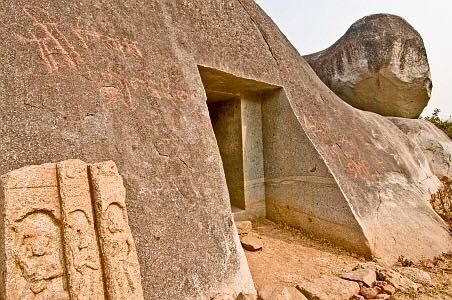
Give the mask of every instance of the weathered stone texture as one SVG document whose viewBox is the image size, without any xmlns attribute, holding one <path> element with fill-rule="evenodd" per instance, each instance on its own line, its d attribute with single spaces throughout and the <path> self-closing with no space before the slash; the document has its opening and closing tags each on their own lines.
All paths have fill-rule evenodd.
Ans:
<svg viewBox="0 0 452 300">
<path fill-rule="evenodd" d="M 385 281 L 389 283 L 397 289 L 403 292 L 417 291 L 420 287 L 421 285 L 402 275 L 398 272 L 394 270 L 390 269 L 385 269 L 383 268 L 377 271 L 377 272 L 380 279 Z"/>
<path fill-rule="evenodd" d="M 427 159 L 434 174 L 439 178 L 445 177 L 452 178 L 452 141 L 445 133 L 430 122 L 426 120 L 420 119 L 389 118 L 396 126 L 410 138 L 413 142 L 419 146 Z"/>
<path fill-rule="evenodd" d="M 160 1 L 98 1 L 94 2 L 7 0 L 0 6 L 0 20 L 4 25 L 0 31 L 1 62 L 0 107 L 0 174 L 28 165 L 63 160 L 75 157 L 87 161 L 101 161 L 112 159 L 120 166 L 128 193 L 128 206 L 129 220 L 141 265 L 145 299 L 199 299 L 215 291 L 219 292 L 228 287 L 236 292 L 255 293 L 250 273 L 234 227 L 221 163 L 208 115 L 203 88 L 194 62 L 187 68 L 189 59 L 183 50 L 177 50 L 183 30 L 177 30 L 170 14 L 173 5 L 186 5 L 182 2 Z M 195 5 L 203 8 L 206 3 L 200 2 Z M 212 5 L 224 5 L 219 2 Z"/>
<path fill-rule="evenodd" d="M 305 56 L 305 58 L 324 83 L 341 98 L 354 107 L 387 116 L 411 118 L 417 118 L 422 112 L 431 96 L 432 84 L 426 51 L 421 37 L 417 31 L 403 19 L 397 16 L 385 14 L 377 14 L 365 17 L 354 23 L 343 36 L 333 45 L 327 49 L 320 52 Z"/>
<path fill-rule="evenodd" d="M 251 221 L 236 221 L 235 223 L 238 233 L 240 236 L 250 234 L 252 230 L 252 225 Z"/>
<path fill-rule="evenodd" d="M 348 300 L 353 296 L 359 294 L 360 290 L 359 284 L 355 282 L 346 280 L 331 276 L 323 276 L 311 281 L 306 281 L 301 283 L 297 285 L 297 288 L 306 298 L 314 300 L 314 299 L 325 300 Z"/>
<path fill-rule="evenodd" d="M 113 161 L 94 165 L 90 177 L 94 188 L 92 200 L 87 165 L 80 160 L 68 160 L 60 163 L 26 167 L 9 173 L 1 178 L 2 197 L 0 201 L 5 218 L 1 220 L 3 240 L 0 272 L 2 275 L 0 299 L 12 300 L 21 299 L 94 299 L 143 299 L 139 266 L 135 248 L 128 225 L 125 204 L 125 191 Z"/>
<path fill-rule="evenodd" d="M 397 272 L 414 282 L 418 284 L 430 286 L 432 283 L 432 279 L 429 273 L 420 269 L 412 267 L 400 267 L 402 268 L 397 268 Z"/>
<path fill-rule="evenodd" d="M 377 280 L 377 276 L 375 271 L 370 269 L 362 269 L 358 268 L 358 269 L 352 271 L 341 275 L 340 278 L 357 282 L 361 282 L 368 286 L 368 287 L 372 287 L 374 282 Z"/>
<path fill-rule="evenodd" d="M 258 288 L 258 292 L 260 299 L 265 300 L 307 300 L 307 298 L 298 290 L 294 287 L 275 286 L 271 285 L 267 285 Z"/>
</svg>

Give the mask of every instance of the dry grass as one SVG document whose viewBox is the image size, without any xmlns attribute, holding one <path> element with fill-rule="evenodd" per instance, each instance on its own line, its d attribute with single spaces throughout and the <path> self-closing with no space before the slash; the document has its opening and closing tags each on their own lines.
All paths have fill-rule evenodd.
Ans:
<svg viewBox="0 0 452 300">
<path fill-rule="evenodd" d="M 441 178 L 442 187 L 436 194 L 432 195 L 431 202 L 432 206 L 437 213 L 447 222 L 452 230 L 452 180 L 446 177 Z"/>
<path fill-rule="evenodd" d="M 427 300 L 434 299 L 452 300 L 452 253 L 448 253 L 430 260 L 426 260 L 422 261 L 415 265 L 415 267 L 423 270 L 429 273 L 432 278 L 433 282 L 433 286 L 422 286 L 417 294 L 411 294 L 399 295 L 398 299 L 404 300 L 411 299 Z"/>
</svg>

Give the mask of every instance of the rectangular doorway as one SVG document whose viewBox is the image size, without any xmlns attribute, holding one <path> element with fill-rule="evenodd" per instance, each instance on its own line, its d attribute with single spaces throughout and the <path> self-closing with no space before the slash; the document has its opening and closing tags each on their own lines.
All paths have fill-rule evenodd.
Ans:
<svg viewBox="0 0 452 300">
<path fill-rule="evenodd" d="M 207 96 L 207 105 L 213 130 L 215 135 L 223 166 L 231 203 L 231 208 L 234 213 L 234 219 L 239 220 L 261 217 L 265 217 L 265 184 L 262 125 L 262 102 L 267 92 L 274 92 L 277 87 L 247 79 L 237 77 L 227 73 L 213 69 L 199 66 L 199 70 Z"/>
<path fill-rule="evenodd" d="M 222 160 L 231 203 L 231 208 L 235 211 L 239 209 L 245 210 L 245 198 L 244 181 L 243 158 L 242 136 L 241 109 L 241 99 L 237 97 L 226 97 L 224 98 L 210 97 L 207 103 L 212 126 L 214 131 Z"/>
</svg>

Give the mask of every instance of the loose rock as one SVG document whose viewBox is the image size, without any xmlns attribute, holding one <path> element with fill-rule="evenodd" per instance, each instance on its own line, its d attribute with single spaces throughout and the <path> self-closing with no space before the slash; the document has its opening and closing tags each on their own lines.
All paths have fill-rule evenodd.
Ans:
<svg viewBox="0 0 452 300">
<path fill-rule="evenodd" d="M 252 223 L 249 221 L 236 221 L 235 224 L 237 228 L 239 236 L 240 235 L 246 235 L 250 233 L 251 233 L 252 229 Z"/>
<path fill-rule="evenodd" d="M 375 284 L 375 286 L 380 288 L 382 293 L 386 294 L 391 295 L 395 294 L 396 290 L 395 287 L 388 283 L 383 281 L 377 281 Z"/>
<path fill-rule="evenodd" d="M 384 299 L 382 300 L 390 299 L 391 297 L 390 295 L 384 294 L 380 294 L 376 296 L 375 299 Z"/>
<path fill-rule="evenodd" d="M 347 300 L 354 296 L 354 295 L 359 294 L 360 288 L 358 283 L 331 276 L 324 276 L 311 282 L 304 282 L 297 285 L 297 289 L 309 300 Z"/>
<path fill-rule="evenodd" d="M 244 249 L 248 251 L 252 251 L 252 252 L 260 250 L 263 248 L 263 244 L 261 240 L 258 238 L 253 236 L 247 235 L 241 238 L 241 243 Z"/>
<path fill-rule="evenodd" d="M 383 280 L 389 283 L 402 292 L 417 291 L 420 286 L 420 285 L 414 282 L 408 278 L 393 270 L 389 269 L 382 269 L 377 271 L 377 276 L 378 274 L 379 279 Z"/>
<path fill-rule="evenodd" d="M 365 298 L 363 296 L 359 295 L 355 295 L 351 298 L 349 299 L 352 300 L 364 300 Z"/>
<path fill-rule="evenodd" d="M 341 275 L 340 277 L 344 279 L 358 282 L 362 282 L 368 286 L 370 288 L 377 279 L 376 276 L 376 271 L 375 271 L 371 269 L 356 269 L 356 270 Z"/>
<path fill-rule="evenodd" d="M 373 299 L 380 293 L 380 289 L 377 287 L 361 287 L 360 291 L 360 295 L 361 295 L 366 299 Z"/>
<path fill-rule="evenodd" d="M 354 267 L 353 270 L 354 271 L 362 269 L 366 270 L 367 269 L 371 270 L 376 272 L 377 270 L 383 268 L 376 263 L 371 261 L 369 262 L 361 263 Z"/>
<path fill-rule="evenodd" d="M 298 290 L 294 287 L 285 287 L 268 285 L 258 289 L 258 293 L 261 299 L 264 300 L 307 300 L 307 298 Z"/>
<path fill-rule="evenodd" d="M 416 283 L 424 285 L 430 285 L 432 284 L 432 280 L 430 275 L 426 272 L 422 270 L 416 268 L 410 267 L 401 267 L 403 268 L 398 268 L 397 271 L 402 275 L 406 277 Z"/>
<path fill-rule="evenodd" d="M 241 293 L 237 296 L 236 300 L 257 300 L 257 296 L 255 295 L 245 294 Z"/>
</svg>

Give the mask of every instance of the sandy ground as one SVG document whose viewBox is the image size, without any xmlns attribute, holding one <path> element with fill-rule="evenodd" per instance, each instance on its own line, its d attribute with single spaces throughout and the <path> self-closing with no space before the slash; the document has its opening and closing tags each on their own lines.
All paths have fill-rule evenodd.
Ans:
<svg viewBox="0 0 452 300">
<path fill-rule="evenodd" d="M 262 240 L 264 245 L 263 250 L 256 252 L 245 251 L 254 280 L 257 287 L 268 284 L 274 284 L 288 286 L 296 286 L 300 281 L 318 278 L 322 275 L 337 275 L 350 270 L 359 263 L 365 261 L 364 258 L 335 247 L 325 241 L 317 240 L 295 229 L 280 224 L 276 224 L 266 219 L 261 219 L 253 222 L 253 235 L 257 236 Z M 416 295 L 396 295 L 395 299 L 419 299 L 423 300 L 440 299 L 452 299 L 452 255 L 446 255 L 439 259 L 420 263 L 416 266 L 430 273 L 433 280 L 433 287 L 421 287 L 421 292 Z"/>
</svg>

